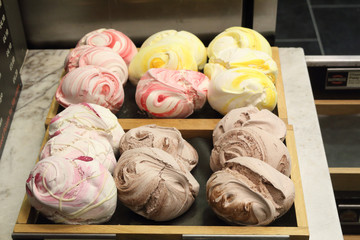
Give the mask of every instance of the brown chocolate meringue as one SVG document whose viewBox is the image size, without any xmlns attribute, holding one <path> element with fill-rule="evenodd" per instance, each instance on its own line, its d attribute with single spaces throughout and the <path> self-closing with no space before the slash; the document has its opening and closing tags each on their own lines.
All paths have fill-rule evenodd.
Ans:
<svg viewBox="0 0 360 240">
<path fill-rule="evenodd" d="M 187 169 L 191 170 L 197 165 L 198 161 L 198 156 L 197 152 L 192 145 L 182 138 L 181 132 L 176 129 L 177 128 L 163 127 L 154 124 L 150 125 L 147 125 L 131 129 L 121 138 L 120 143 L 120 154 L 130 149 L 142 147 L 149 147 L 158 148 L 163 150 L 170 154 L 182 165 Z"/>
<path fill-rule="evenodd" d="M 181 215 L 187 211 L 193 203 L 199 191 L 199 184 L 189 171 L 182 169 L 173 156 L 160 149 L 156 148 L 141 147 L 128 150 L 123 153 L 118 161 L 114 171 L 114 178 L 116 186 L 118 190 L 118 198 L 123 204 L 136 213 L 148 219 L 159 221 L 165 221 L 173 219 Z"/>
<path fill-rule="evenodd" d="M 213 173 L 207 183 L 206 188 L 207 199 L 209 204 L 215 213 L 222 219 L 232 224 L 243 225 L 267 225 L 287 212 L 293 204 L 295 196 L 295 189 L 292 180 L 262 161 L 254 158 L 244 157 L 238 157 L 226 162 L 224 169 Z"/>
<path fill-rule="evenodd" d="M 261 129 L 275 136 L 283 141 L 286 135 L 286 126 L 284 122 L 280 118 L 270 111 L 266 109 L 259 110 L 255 107 L 244 107 L 240 108 L 234 109 L 229 112 L 219 121 L 217 125 L 213 131 L 213 142 L 215 143 L 220 136 L 225 132 L 234 128 L 241 127 L 256 127 Z"/>
<path fill-rule="evenodd" d="M 277 138 L 265 131 L 255 127 L 242 127 L 240 128 L 235 128 L 224 133 L 220 137 L 215 143 L 210 158 L 210 166 L 213 171 L 216 171 L 222 169 L 227 161 L 239 156 L 252 157 L 259 159 L 267 163 L 279 171 L 287 176 L 290 176 L 291 164 L 290 156 L 287 148 L 283 142 Z"/>
</svg>

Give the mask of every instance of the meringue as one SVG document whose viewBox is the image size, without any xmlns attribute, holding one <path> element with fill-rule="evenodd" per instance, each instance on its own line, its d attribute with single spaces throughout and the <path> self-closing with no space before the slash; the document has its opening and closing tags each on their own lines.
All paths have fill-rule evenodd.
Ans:
<svg viewBox="0 0 360 240">
<path fill-rule="evenodd" d="M 243 127 L 239 128 L 235 128 L 224 133 L 219 138 L 215 143 L 210 156 L 210 166 L 213 171 L 216 171 L 222 169 L 227 161 L 240 156 L 256 158 L 265 162 L 285 175 L 290 177 L 291 171 L 291 161 L 288 149 L 282 141 L 270 134 L 256 127 Z"/>
<path fill-rule="evenodd" d="M 184 166 L 184 168 L 190 171 L 197 165 L 198 161 L 198 156 L 197 152 L 193 146 L 183 139 L 181 133 L 175 128 L 167 127 L 163 127 L 154 124 L 150 125 L 146 125 L 131 129 L 125 133 L 121 140 L 119 146 L 121 154 L 128 150 L 136 148 L 145 147 L 159 148 L 165 151 L 174 157 L 180 166 Z"/>
<path fill-rule="evenodd" d="M 223 69 L 229 69 L 241 67 L 248 67 L 256 69 L 261 71 L 268 76 L 271 81 L 275 84 L 278 74 L 278 68 L 276 63 L 267 53 L 247 48 L 230 48 L 224 50 L 217 53 L 209 59 L 209 63 L 206 64 L 204 70 L 204 74 L 208 76 L 211 80 L 214 70 L 214 64 L 219 64 L 225 68 Z"/>
<path fill-rule="evenodd" d="M 94 103 L 107 108 L 114 112 L 118 112 L 123 104 L 124 100 L 124 92 L 122 83 L 118 77 L 112 72 L 106 68 L 90 65 L 87 66 L 79 67 L 68 73 L 62 78 L 56 92 L 55 97 L 59 104 L 60 104 L 64 107 L 68 107 L 69 105 L 83 102 Z"/>
<path fill-rule="evenodd" d="M 252 29 L 241 27 L 236 26 L 228 28 L 224 31 L 217 35 L 210 43 L 207 49 L 208 57 L 210 58 L 214 56 L 218 56 L 220 52 L 226 49 L 233 48 L 248 48 L 256 50 L 266 52 L 271 58 L 272 54 L 272 50 L 269 43 L 261 34 L 256 31 Z"/>
<path fill-rule="evenodd" d="M 220 72 L 210 80 L 208 95 L 208 101 L 211 107 L 220 113 L 224 115 L 233 109 L 241 107 L 251 106 L 255 106 L 260 109 L 267 109 L 271 111 L 274 109 L 277 103 L 277 92 L 275 86 L 265 74 L 258 70 L 251 68 L 235 68 Z"/>
<path fill-rule="evenodd" d="M 222 134 L 234 128 L 243 127 L 256 127 L 261 129 L 269 133 L 283 141 L 285 139 L 287 130 L 286 125 L 278 116 L 266 109 L 259 110 L 255 107 L 243 107 L 234 109 L 229 112 L 218 122 L 213 131 L 212 138 L 214 144 Z"/>
<path fill-rule="evenodd" d="M 129 79 L 132 84 L 136 85 L 140 79 L 149 69 L 154 68 L 163 68 L 175 70 L 181 70 L 181 69 L 197 71 L 198 69 L 197 65 L 196 60 L 191 51 L 186 45 L 179 42 L 171 42 L 167 43 L 160 42 L 152 44 L 146 47 L 141 48 L 132 61 L 129 66 Z"/>
<path fill-rule="evenodd" d="M 187 211 L 193 203 L 199 191 L 199 185 L 195 178 L 187 171 L 182 170 L 176 161 L 171 155 L 160 149 L 143 147 L 128 150 L 123 153 L 118 161 L 114 174 L 115 183 L 118 190 L 118 199 L 127 207 L 136 213 L 148 219 L 159 221 L 167 221 L 175 218 L 181 215 Z"/>
<path fill-rule="evenodd" d="M 124 60 L 115 52 L 111 49 L 107 47 L 101 47 L 86 45 L 82 45 L 71 50 L 67 56 L 64 65 L 66 72 L 72 71 L 76 68 L 89 65 L 93 65 L 103 67 L 109 70 L 115 74 L 119 78 L 123 85 L 127 82 L 128 78 L 128 68 Z"/>
<path fill-rule="evenodd" d="M 38 162 L 32 170 L 26 182 L 26 191 L 31 205 L 49 219 L 56 223 L 75 224 L 96 224 L 105 222 L 109 220 L 115 212 L 117 201 L 115 183 L 109 171 L 101 164 L 90 157 L 81 157 L 72 160 L 57 156 L 51 156 Z"/>
<path fill-rule="evenodd" d="M 295 196 L 295 189 L 292 180 L 279 172 L 267 164 L 255 158 L 239 157 L 231 160 L 226 163 L 225 168 L 212 174 L 206 185 L 206 191 L 208 203 L 213 210 L 219 217 L 232 224 L 243 225 L 268 225 L 276 219 L 284 215 L 290 208 L 293 204 Z"/>
<path fill-rule="evenodd" d="M 101 28 L 90 32 L 85 35 L 78 41 L 77 46 L 88 45 L 95 46 L 108 47 L 117 53 L 123 58 L 127 65 L 129 65 L 133 58 L 138 52 L 136 47 L 132 40 L 123 33 L 114 29 Z"/>
<path fill-rule="evenodd" d="M 116 160 L 113 149 L 108 140 L 104 138 L 93 138 L 87 134 L 89 132 L 84 132 L 85 134 L 81 135 L 73 133 L 60 134 L 48 140 L 45 144 L 41 152 L 39 160 L 52 156 L 58 156 L 70 159 L 75 159 L 79 157 L 90 157 L 98 161 L 112 174 L 116 164 Z"/>
<path fill-rule="evenodd" d="M 142 45 L 141 48 L 147 47 L 159 42 L 175 42 L 179 41 L 186 45 L 191 51 L 196 60 L 197 64 L 199 70 L 202 70 L 207 60 L 207 53 L 205 45 L 202 42 L 197 36 L 190 32 L 186 31 L 167 30 L 163 30 L 152 35 L 145 40 Z"/>
<path fill-rule="evenodd" d="M 49 125 L 49 134 L 50 138 L 63 133 L 75 133 L 80 135 L 84 132 L 87 132 L 91 138 L 96 138 L 103 137 L 109 141 L 116 155 L 119 150 L 119 143 L 121 138 L 125 133 L 118 121 L 117 117 L 108 109 L 98 105 L 89 103 L 80 103 L 71 105 L 56 115 L 51 121 Z"/>
<path fill-rule="evenodd" d="M 148 70 L 138 83 L 135 95 L 135 99 L 138 106 L 141 110 L 146 111 L 151 116 L 157 118 L 185 118 L 192 114 L 193 112 L 202 108 L 206 102 L 209 83 L 209 79 L 203 74 L 199 72 L 187 70 L 172 70 L 160 68 L 154 68 Z"/>
</svg>

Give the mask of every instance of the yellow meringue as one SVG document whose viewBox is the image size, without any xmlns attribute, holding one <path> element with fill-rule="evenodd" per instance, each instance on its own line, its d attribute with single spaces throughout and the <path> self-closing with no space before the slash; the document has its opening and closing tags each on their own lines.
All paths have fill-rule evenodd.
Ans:
<svg viewBox="0 0 360 240">
<path fill-rule="evenodd" d="M 207 51 L 209 58 L 215 55 L 216 56 L 219 52 L 229 48 L 249 48 L 265 52 L 271 57 L 272 53 L 271 47 L 269 43 L 261 34 L 254 30 L 248 28 L 240 27 L 231 27 L 216 36 L 210 43 L 208 47 Z"/>
<path fill-rule="evenodd" d="M 235 68 L 220 72 L 211 79 L 208 94 L 208 101 L 212 108 L 224 115 L 233 109 L 241 107 L 254 106 L 261 110 L 262 109 L 267 109 L 271 111 L 275 108 L 277 101 L 277 92 L 275 86 L 265 74 L 258 70 L 251 68 Z"/>
<path fill-rule="evenodd" d="M 211 80 L 211 76 L 215 70 L 219 70 L 217 66 L 210 66 L 214 64 L 223 66 L 222 70 L 229 69 L 241 67 L 248 67 L 257 69 L 261 71 L 268 76 L 273 83 L 275 83 L 278 73 L 278 68 L 276 62 L 267 54 L 263 52 L 247 48 L 230 48 L 222 51 L 216 54 L 209 59 L 209 63 L 205 65 L 204 72 Z"/>
<path fill-rule="evenodd" d="M 165 43 L 159 42 L 149 46 L 141 48 L 138 53 L 133 59 L 129 67 L 129 80 L 135 85 L 146 72 L 151 68 L 163 68 L 175 70 L 181 70 L 181 69 L 197 71 L 198 70 L 196 61 L 193 55 L 189 49 L 184 45 L 178 42 L 174 43 Z"/>
<path fill-rule="evenodd" d="M 187 31 L 165 30 L 156 33 L 147 38 L 142 45 L 141 48 L 145 47 L 150 46 L 159 42 L 166 43 L 170 43 L 180 41 L 181 43 L 186 45 L 193 54 L 196 60 L 199 69 L 202 70 L 207 60 L 207 53 L 206 48 L 202 41 L 198 37 L 192 33 Z"/>
</svg>

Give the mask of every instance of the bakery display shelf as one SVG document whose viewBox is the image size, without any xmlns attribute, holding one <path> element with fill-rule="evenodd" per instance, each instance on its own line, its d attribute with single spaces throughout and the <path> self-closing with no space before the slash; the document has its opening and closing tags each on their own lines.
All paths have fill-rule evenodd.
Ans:
<svg viewBox="0 0 360 240">
<path fill-rule="evenodd" d="M 129 82 L 125 86 L 125 97 L 124 104 L 118 113 L 116 114 L 122 127 L 125 131 L 135 127 L 147 124 L 156 124 L 162 126 L 170 126 L 182 130 L 184 137 L 192 137 L 196 136 L 205 137 L 204 134 L 208 132 L 207 130 L 213 130 L 218 121 L 222 116 L 210 107 L 208 103 L 200 110 L 194 113 L 186 119 L 149 119 L 146 114 L 140 111 L 135 101 L 135 93 L 136 87 Z M 278 77 L 275 83 L 278 94 L 278 102 L 274 112 L 276 114 L 287 124 L 287 114 L 283 82 L 282 78 L 279 54 L 279 49 L 276 47 L 272 47 L 272 57 L 277 64 L 278 68 Z M 44 125 L 48 126 L 52 118 L 63 109 L 57 102 L 54 96 Z"/>
<path fill-rule="evenodd" d="M 278 48 L 273 47 L 273 57 L 278 65 L 279 75 L 276 84 L 278 95 L 278 104 L 274 111 L 287 125 L 287 135 L 285 141 L 292 161 L 291 176 L 295 186 L 295 199 L 294 204 L 286 214 L 267 226 L 232 226 L 219 219 L 207 204 L 205 184 L 212 172 L 209 163 L 211 151 L 213 147 L 211 138 L 213 130 L 222 116 L 207 107 L 203 113 L 198 113 L 186 119 L 152 119 L 145 116 L 136 116 L 129 114 L 125 116 L 118 116 L 119 122 L 125 131 L 140 126 L 148 124 L 156 124 L 162 126 L 174 127 L 178 129 L 186 140 L 197 150 L 199 157 L 199 163 L 191 172 L 200 184 L 200 191 L 194 203 L 188 211 L 174 220 L 163 222 L 157 222 L 145 219 L 129 210 L 118 202 L 116 211 L 110 221 L 99 225 L 74 225 L 56 224 L 48 220 L 32 208 L 26 195 L 23 201 L 13 232 L 13 239 L 32 238 L 42 239 L 47 238 L 96 238 L 137 239 L 159 239 L 210 238 L 231 238 L 266 237 L 277 238 L 290 237 L 290 239 L 302 240 L 309 239 L 309 233 L 304 198 L 296 149 L 293 127 L 288 125 L 284 91 L 279 58 Z M 53 99 L 45 122 L 46 128 L 54 116 L 61 110 L 61 106 Z M 122 106 L 126 109 L 137 108 L 134 99 L 132 99 L 132 106 Z M 43 146 L 48 139 L 48 130 L 43 141 Z M 137 111 L 131 114 L 139 114 Z"/>
<path fill-rule="evenodd" d="M 315 104 L 317 111 L 317 113 L 323 115 L 334 115 L 355 114 L 359 114 L 360 112 L 360 100 L 355 99 L 353 100 L 341 100 L 335 99 L 337 100 L 331 99 L 317 99 L 315 100 Z"/>
<path fill-rule="evenodd" d="M 37 239 L 46 238 L 62 238 L 66 237 L 77 238 L 106 238 L 110 237 L 118 239 L 149 239 L 150 236 L 154 239 L 181 239 L 193 236 L 198 236 L 207 238 L 212 237 L 232 237 L 245 238 L 251 236 L 265 236 L 275 238 L 282 238 L 287 235 L 292 239 L 302 240 L 309 239 L 309 233 L 302 186 L 296 149 L 294 132 L 292 125 L 287 125 L 287 135 L 285 141 L 288 148 L 292 160 L 291 177 L 295 186 L 295 199 L 294 204 L 288 212 L 268 226 L 232 226 L 222 221 L 212 212 L 206 201 L 206 194 L 205 185 L 212 172 L 209 165 L 209 160 L 212 147 L 212 142 L 211 138 L 194 137 L 186 139 L 195 147 L 199 155 L 199 163 L 192 172 L 194 176 L 200 184 L 200 192 L 191 208 L 183 215 L 173 220 L 165 222 L 157 222 L 146 219 L 132 212 L 118 202 L 118 206 L 112 218 L 107 223 L 96 225 L 74 225 L 56 224 L 48 220 L 32 208 L 26 195 L 22 204 L 13 232 L 13 239 L 19 239 L 32 237 Z M 211 136 L 211 130 L 202 129 L 202 136 Z M 44 145 L 48 138 L 47 132 L 42 143 Z"/>
</svg>

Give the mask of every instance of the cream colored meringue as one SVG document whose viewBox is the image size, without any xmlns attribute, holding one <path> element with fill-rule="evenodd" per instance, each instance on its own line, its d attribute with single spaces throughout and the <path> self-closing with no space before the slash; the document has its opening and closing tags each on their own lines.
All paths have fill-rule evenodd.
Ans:
<svg viewBox="0 0 360 240">
<path fill-rule="evenodd" d="M 259 70 L 269 77 L 270 80 L 275 84 L 278 74 L 278 68 L 276 63 L 267 53 L 247 48 L 230 48 L 219 52 L 213 55 L 209 60 L 204 69 L 204 73 L 211 79 L 214 71 L 214 66 L 210 65 L 216 64 L 220 64 L 225 69 L 229 69 L 241 67 L 246 67 L 253 68 Z"/>
<path fill-rule="evenodd" d="M 85 35 L 81 38 L 77 44 L 77 46 L 87 45 L 104 47 L 108 47 L 117 53 L 123 58 L 127 65 L 129 65 L 133 58 L 137 53 L 137 49 L 135 45 L 130 38 L 123 33 L 114 29 L 101 28 L 90 32 Z"/>
<path fill-rule="evenodd" d="M 227 113 L 218 123 L 214 129 L 212 134 L 213 142 L 214 144 L 221 135 L 225 132 L 234 128 L 241 127 L 256 127 L 261 129 L 273 135 L 283 141 L 285 139 L 287 128 L 286 130 L 286 125 L 278 116 L 266 109 L 260 110 L 255 107 L 243 107 L 234 109 Z"/>
<path fill-rule="evenodd" d="M 260 109 L 267 109 L 271 111 L 274 109 L 277 103 L 277 92 L 275 86 L 265 74 L 258 70 L 251 68 L 246 68 L 235 68 L 220 72 L 210 80 L 208 95 L 208 101 L 212 108 L 224 115 L 232 109 L 249 106 L 255 106 Z"/>
<path fill-rule="evenodd" d="M 32 170 L 26 182 L 26 191 L 31 205 L 49 219 L 56 223 L 77 224 L 97 224 L 105 222 L 109 220 L 115 212 L 117 201 L 115 183 L 109 171 L 98 161 L 93 160 L 91 157 L 81 157 L 73 160 L 64 158 L 57 156 L 51 156 L 38 162 Z"/>
<path fill-rule="evenodd" d="M 187 211 L 193 203 L 199 191 L 199 185 L 195 178 L 187 170 L 183 170 L 172 156 L 166 152 L 160 149 L 143 147 L 128 150 L 123 153 L 118 161 L 114 174 L 115 183 L 118 190 L 118 198 L 124 205 L 136 213 L 148 219 L 159 221 L 165 221 L 173 219 L 181 215 Z"/>
<path fill-rule="evenodd" d="M 207 60 L 207 53 L 205 45 L 202 42 L 197 36 L 190 32 L 186 31 L 167 30 L 163 30 L 152 35 L 145 40 L 142 45 L 141 48 L 149 46 L 159 42 L 164 42 L 168 43 L 181 41 L 181 43 L 186 45 L 191 51 L 196 60 L 197 64 L 199 70 L 202 70 Z"/>
<path fill-rule="evenodd" d="M 113 149 L 108 140 L 104 138 L 92 138 L 88 132 L 84 132 L 85 134 L 81 135 L 74 133 L 69 132 L 65 134 L 60 134 L 48 140 L 45 144 L 41 152 L 39 160 L 52 156 L 57 156 L 66 158 L 71 159 L 75 159 L 79 157 L 90 157 L 98 161 L 112 174 L 116 164 L 116 160 Z"/>
<path fill-rule="evenodd" d="M 282 141 L 267 132 L 255 127 L 243 127 L 239 128 L 235 128 L 228 131 L 221 135 L 214 145 L 210 158 L 210 166 L 213 171 L 216 171 L 222 169 L 227 161 L 240 156 L 257 158 L 265 162 L 285 175 L 290 177 L 291 169 L 291 161 L 288 149 Z"/>
<path fill-rule="evenodd" d="M 84 134 L 83 131 L 88 132 L 85 134 L 90 134 L 91 138 L 95 138 L 102 137 L 107 138 L 114 150 L 115 154 L 117 154 L 119 150 L 119 143 L 121 138 L 125 133 L 123 129 L 119 123 L 116 116 L 108 109 L 98 105 L 89 103 L 80 103 L 71 105 L 56 115 L 51 121 L 49 127 L 49 136 L 53 137 L 59 134 L 65 133 L 69 133 Z"/>
<path fill-rule="evenodd" d="M 146 112 L 151 116 L 155 118 L 185 118 L 189 116 L 194 112 L 202 108 L 206 102 L 209 83 L 209 79 L 203 74 L 197 71 L 183 70 L 173 70 L 161 68 L 154 68 L 148 70 L 138 83 L 135 95 L 135 99 L 138 106 L 141 110 Z"/>
<path fill-rule="evenodd" d="M 128 68 L 125 62 L 120 55 L 111 49 L 107 47 L 101 47 L 86 45 L 82 45 L 71 50 L 67 56 L 64 65 L 66 71 L 68 72 L 73 70 L 76 68 L 89 65 L 93 65 L 103 67 L 116 74 L 115 75 L 119 78 L 123 85 L 127 82 L 128 78 Z"/>
<path fill-rule="evenodd" d="M 146 125 L 131 129 L 125 133 L 120 142 L 120 153 L 124 152 L 131 149 L 143 147 L 149 147 L 161 149 L 165 151 L 174 157 L 180 166 L 184 166 L 184 168 L 190 171 L 197 165 L 198 161 L 198 156 L 197 152 L 193 146 L 183 139 L 181 133 L 176 128 L 164 127 L 158 126 L 153 124 L 151 125 Z"/>
<path fill-rule="evenodd" d="M 181 69 L 197 71 L 198 70 L 196 60 L 191 51 L 186 45 L 179 42 L 172 42 L 166 43 L 161 41 L 140 49 L 130 64 L 129 69 L 129 79 L 132 84 L 136 85 L 140 79 L 149 69 L 154 68 L 163 68 L 175 70 L 181 70 Z"/>
<path fill-rule="evenodd" d="M 225 164 L 225 168 L 212 174 L 206 185 L 207 199 L 210 206 L 219 217 L 232 224 L 243 225 L 267 225 L 283 215 L 288 211 L 294 202 L 295 194 L 295 189 L 292 180 L 274 169 L 269 165 L 255 158 L 241 157 L 230 160 Z"/>
<path fill-rule="evenodd" d="M 228 28 L 224 31 L 217 35 L 210 43 L 207 49 L 208 57 L 210 58 L 218 55 L 222 51 L 226 49 L 233 48 L 248 48 L 256 50 L 266 52 L 271 58 L 272 54 L 271 47 L 269 43 L 261 34 L 254 30 L 247 28 L 235 26 Z"/>
</svg>

